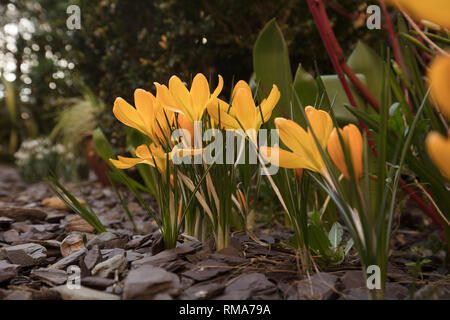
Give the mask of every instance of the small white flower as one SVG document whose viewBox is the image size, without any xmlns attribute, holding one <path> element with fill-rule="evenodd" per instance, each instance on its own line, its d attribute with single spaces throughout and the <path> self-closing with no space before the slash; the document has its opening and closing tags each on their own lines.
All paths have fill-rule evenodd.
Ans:
<svg viewBox="0 0 450 320">
<path fill-rule="evenodd" d="M 65 149 L 63 145 L 62 144 L 58 144 L 54 146 L 54 150 L 57 152 L 55 153 L 62 154 L 65 152 Z"/>
</svg>

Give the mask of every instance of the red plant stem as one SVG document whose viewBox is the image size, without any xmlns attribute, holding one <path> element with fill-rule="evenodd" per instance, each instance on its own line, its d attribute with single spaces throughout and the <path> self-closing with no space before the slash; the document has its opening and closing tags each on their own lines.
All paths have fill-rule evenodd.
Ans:
<svg viewBox="0 0 450 320">
<path fill-rule="evenodd" d="M 398 42 L 396 34 L 394 31 L 388 10 L 383 0 L 379 0 L 384 15 L 386 20 L 386 28 L 390 36 L 391 43 L 393 50 L 395 59 L 397 63 L 402 70 L 405 70 L 402 57 L 398 46 Z M 402 84 L 402 88 L 409 108 L 412 115 L 414 115 L 413 109 L 409 97 L 408 90 L 405 84 L 403 82 Z"/>
<path fill-rule="evenodd" d="M 329 0 L 324 0 L 327 5 L 333 10 L 339 14 L 349 19 L 350 19 L 354 20 L 358 18 L 358 14 L 352 14 L 346 11 L 337 5 L 333 2 L 327 1 Z"/>
<path fill-rule="evenodd" d="M 316 0 L 318 4 L 319 15 L 323 23 L 325 34 L 328 38 L 328 40 L 331 44 L 331 49 L 336 55 L 341 68 L 349 78 L 356 88 L 360 93 L 373 107 L 379 113 L 380 107 L 378 101 L 376 100 L 367 88 L 357 77 L 351 68 L 347 64 L 345 60 L 345 56 L 343 51 L 337 40 L 328 17 L 324 6 L 321 0 Z"/>
<path fill-rule="evenodd" d="M 412 199 L 414 199 L 420 208 L 441 228 L 442 228 L 442 222 L 438 217 L 434 211 L 434 210 L 427 206 L 423 201 L 410 187 L 406 186 L 405 182 L 401 181 L 400 180 L 400 185 L 403 190 L 410 195 Z"/>
<path fill-rule="evenodd" d="M 345 92 L 348 98 L 350 103 L 353 107 L 358 108 L 355 100 L 352 94 L 349 86 L 346 80 L 343 72 L 338 60 L 338 58 L 334 50 L 326 31 L 325 27 L 315 4 L 314 5 L 314 0 L 307 0 L 311 12 L 313 16 L 320 34 L 323 41 L 328 54 L 342 84 Z M 335 46 L 334 49 L 338 49 Z"/>
<path fill-rule="evenodd" d="M 373 97 L 373 96 L 367 88 L 359 79 L 353 71 L 348 65 L 346 62 L 342 62 L 342 67 L 344 71 L 349 78 L 356 87 L 360 93 L 379 114 L 380 108 L 379 102 Z"/>
<path fill-rule="evenodd" d="M 383 11 L 383 15 L 385 16 L 387 30 L 390 36 L 390 38 L 393 50 L 395 59 L 399 66 L 402 66 L 402 61 L 399 48 L 398 49 L 398 44 L 397 40 L 396 35 L 393 29 L 391 20 L 386 6 L 383 0 L 379 0 L 381 7 Z"/>
</svg>

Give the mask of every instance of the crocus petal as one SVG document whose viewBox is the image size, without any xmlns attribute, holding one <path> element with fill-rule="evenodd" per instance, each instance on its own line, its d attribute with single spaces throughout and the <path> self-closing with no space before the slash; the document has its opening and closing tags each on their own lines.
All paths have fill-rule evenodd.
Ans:
<svg viewBox="0 0 450 320">
<path fill-rule="evenodd" d="M 336 166 L 346 179 L 350 179 L 347 167 L 344 153 L 340 143 L 338 134 L 336 129 L 334 129 L 331 134 L 329 140 L 327 149 L 331 159 Z M 341 136 L 342 134 L 342 130 L 340 130 L 341 132 Z"/>
<path fill-rule="evenodd" d="M 236 115 L 244 130 L 252 129 L 256 129 L 257 114 L 257 110 L 253 99 L 251 91 L 241 88 L 236 93 L 232 103 L 234 109 L 236 113 Z"/>
<path fill-rule="evenodd" d="M 192 121 L 187 117 L 183 114 L 178 114 L 177 120 L 178 128 L 181 129 L 185 130 L 189 133 L 190 137 L 189 142 L 191 147 L 192 146 L 194 145 L 194 125 Z"/>
<path fill-rule="evenodd" d="M 346 146 L 349 150 L 356 181 L 361 178 L 363 170 L 362 166 L 363 146 L 363 140 L 359 129 L 355 125 L 351 124 L 346 126 L 343 130 L 339 129 L 339 131 Z M 339 136 L 337 130 L 334 128 L 328 141 L 328 147 L 327 147 L 330 157 L 337 167 L 342 173 L 347 180 L 350 180 L 350 176 L 347 165 L 344 152 L 340 142 Z"/>
<path fill-rule="evenodd" d="M 223 79 L 221 75 L 218 75 L 218 84 L 216 88 L 212 94 L 211 93 L 211 98 L 217 98 L 221 92 L 223 88 Z"/>
<path fill-rule="evenodd" d="M 431 132 L 426 139 L 426 145 L 427 151 L 431 159 L 436 166 L 444 177 L 450 180 L 450 161 L 449 163 L 450 155 L 450 139 L 444 137 L 436 132 Z"/>
<path fill-rule="evenodd" d="M 156 144 L 152 144 L 149 146 L 150 152 L 153 157 L 164 158 L 166 157 L 166 154 L 162 148 L 162 147 Z"/>
<path fill-rule="evenodd" d="M 161 146 L 155 144 L 151 144 L 149 147 L 151 155 L 151 160 L 148 160 L 154 165 L 156 162 L 156 166 L 160 173 L 164 175 L 166 174 L 167 162 L 167 160 L 170 160 L 170 152 L 169 154 L 165 153 Z"/>
<path fill-rule="evenodd" d="M 261 104 L 261 109 L 264 120 L 266 122 L 270 116 L 273 110 L 277 104 L 280 98 L 280 92 L 275 84 L 273 87 L 267 99 L 264 99 Z"/>
<path fill-rule="evenodd" d="M 233 89 L 232 95 L 232 99 L 234 97 L 236 93 L 239 89 L 243 89 L 251 92 L 251 90 L 247 82 L 241 80 L 237 82 Z"/>
<path fill-rule="evenodd" d="M 191 100 L 191 96 L 188 90 L 181 80 L 176 76 L 172 76 L 169 82 L 169 90 L 176 104 L 177 108 L 188 116 L 193 121 L 195 121 L 192 110 Z"/>
<path fill-rule="evenodd" d="M 294 152 L 305 157 L 307 153 L 312 154 L 311 150 L 314 150 L 315 145 L 312 143 L 314 142 L 305 130 L 299 125 L 296 122 L 282 118 L 276 118 L 275 121 L 276 128 L 278 129 L 279 136 L 285 145 Z"/>
<path fill-rule="evenodd" d="M 118 156 L 118 160 L 110 159 L 109 159 L 114 166 L 120 169 L 127 169 L 132 167 L 140 163 L 142 163 L 145 161 L 144 160 L 137 158 L 130 158 L 126 157 Z"/>
<path fill-rule="evenodd" d="M 209 102 L 207 106 L 207 110 L 209 115 L 213 118 L 216 123 L 220 123 L 224 128 L 229 129 L 238 129 L 240 128 L 239 124 L 233 116 L 231 111 L 235 109 L 230 108 L 230 113 L 226 112 L 229 107 L 228 103 L 225 102 L 219 99 L 216 99 Z M 219 117 L 219 112 L 220 114 L 220 120 Z"/>
<path fill-rule="evenodd" d="M 194 77 L 191 87 L 190 93 L 192 101 L 193 115 L 196 120 L 200 120 L 202 116 L 210 95 L 210 91 L 208 82 L 206 78 L 203 74 L 199 73 Z"/>
<path fill-rule="evenodd" d="M 292 150 L 292 152 L 301 157 L 308 160 L 311 168 L 307 168 L 317 172 L 322 172 L 325 167 L 322 157 L 316 144 L 310 132 L 307 133 L 302 127 L 293 121 L 282 118 L 275 118 L 275 124 L 279 132 L 280 138 L 287 147 Z M 318 132 L 320 136 L 322 133 Z"/>
<path fill-rule="evenodd" d="M 450 1 L 446 0 L 427 0 L 429 1 L 421 0 L 388 0 L 387 2 L 395 5 L 401 9 L 405 10 L 409 13 L 413 15 L 417 19 L 423 19 L 437 24 L 445 28 L 450 28 Z"/>
<path fill-rule="evenodd" d="M 145 134 L 148 134 L 144 123 L 138 114 L 136 109 L 134 108 L 128 103 L 123 99 L 119 97 L 115 100 L 113 108 L 113 112 L 117 119 L 123 123 L 128 126 L 136 129 L 140 131 Z"/>
<path fill-rule="evenodd" d="M 363 141 L 361 133 L 359 129 L 353 123 L 344 127 L 343 130 L 345 139 L 345 143 L 347 143 L 350 148 L 352 160 L 352 163 L 356 178 L 358 181 L 361 177 L 363 172 L 363 166 L 362 162 L 363 158 Z"/>
<path fill-rule="evenodd" d="M 301 168 L 308 169 L 314 171 L 319 171 L 319 168 L 310 163 L 307 159 L 301 157 L 296 154 L 280 148 L 276 147 L 271 147 L 261 146 L 260 150 L 263 157 L 272 164 L 279 167 L 294 169 Z"/>
<path fill-rule="evenodd" d="M 136 89 L 134 93 L 134 97 L 136 109 L 138 114 L 145 126 L 148 131 L 151 127 L 152 121 L 154 117 L 154 110 L 153 106 L 155 102 L 155 98 L 152 93 L 142 89 Z"/>
<path fill-rule="evenodd" d="M 184 113 L 184 107 L 178 107 L 174 99 L 167 86 L 166 85 L 162 85 L 156 82 L 154 82 L 154 84 L 156 88 L 156 99 L 160 101 L 164 108 L 165 108 L 174 112 Z"/>
<path fill-rule="evenodd" d="M 162 107 L 161 101 L 156 100 L 155 111 L 155 116 L 153 126 L 154 131 L 157 137 L 161 141 L 166 141 L 170 138 L 171 132 L 171 128 L 174 123 L 175 116 L 173 112 Z"/>
<path fill-rule="evenodd" d="M 142 159 L 152 159 L 152 155 L 148 146 L 144 144 L 139 146 L 138 146 L 135 151 L 136 156 Z"/>
<path fill-rule="evenodd" d="M 305 107 L 305 112 L 307 116 L 314 133 L 322 148 L 324 149 L 326 146 L 333 127 L 332 119 L 328 113 L 322 110 L 318 110 L 310 106 Z"/>
<path fill-rule="evenodd" d="M 436 103 L 439 110 L 445 115 L 448 120 L 450 120 L 450 57 L 442 55 L 436 58 L 431 65 L 428 71 L 428 79 L 431 86 L 431 93 Z"/>
</svg>

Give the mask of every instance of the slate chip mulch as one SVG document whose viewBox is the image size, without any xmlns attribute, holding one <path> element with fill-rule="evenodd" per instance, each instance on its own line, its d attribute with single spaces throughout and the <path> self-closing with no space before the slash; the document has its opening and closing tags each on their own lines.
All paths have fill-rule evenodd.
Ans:
<svg viewBox="0 0 450 320">
<path fill-rule="evenodd" d="M 288 241 L 292 234 L 287 228 L 265 229 L 257 227 L 254 232 L 259 241 L 243 233 L 232 233 L 229 247 L 217 252 L 212 249 L 211 241 L 204 244 L 180 237 L 177 249 L 164 250 L 158 228 L 146 211 L 140 208 L 132 195 L 124 193 L 133 213 L 138 228 L 136 232 L 110 188 L 91 180 L 80 182 L 81 187 L 72 183 L 65 183 L 66 187 L 78 197 L 85 199 L 93 208 L 108 231 L 97 235 L 90 226 L 69 210 L 57 209 L 43 205 L 43 199 L 54 197 L 45 183 L 27 184 L 21 181 L 13 167 L 0 165 L 0 299 L 64 299 L 68 300 L 171 299 L 194 300 L 217 299 L 247 300 L 288 299 L 368 299 L 364 276 L 360 270 L 356 254 L 352 254 L 339 266 L 317 266 L 319 272 L 306 275 L 299 269 L 298 258 L 294 252 L 280 245 L 280 241 Z M 450 299 L 450 282 L 445 269 L 438 265 L 442 255 L 432 255 L 433 265 L 416 280 L 415 298 Z M 405 262 L 412 257 L 392 256 L 388 274 L 387 299 L 408 299 L 413 278 L 405 269 Z M 408 239 L 404 237 L 396 240 L 399 246 L 408 246 Z M 77 271 L 81 275 L 80 282 L 73 281 Z M 421 242 L 425 237 L 419 234 L 415 240 Z M 154 206 L 152 199 L 145 199 Z"/>
</svg>

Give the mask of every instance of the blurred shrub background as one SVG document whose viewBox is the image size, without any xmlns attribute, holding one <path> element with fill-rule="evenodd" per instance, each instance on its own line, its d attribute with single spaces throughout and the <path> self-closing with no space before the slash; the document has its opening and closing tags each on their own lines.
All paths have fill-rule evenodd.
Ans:
<svg viewBox="0 0 450 320">
<path fill-rule="evenodd" d="M 105 0 L 54 1 L 50 0 L 2 0 L 0 6 L 0 71 L 2 79 L 0 86 L 0 153 L 3 159 L 13 160 L 12 156 L 24 140 L 49 135 L 54 127 L 69 126 L 73 122 L 75 127 L 65 130 L 74 136 L 85 137 L 93 127 L 99 125 L 115 145 L 123 145 L 124 134 L 110 112 L 114 99 L 119 95 L 131 102 L 134 89 L 140 87 L 153 91 L 153 81 L 166 83 L 173 73 L 188 81 L 198 72 L 213 76 L 220 73 L 228 85 L 240 79 L 248 80 L 253 72 L 252 49 L 259 32 L 271 18 L 276 17 L 288 44 L 293 71 L 300 60 L 307 71 L 313 73 L 316 60 L 323 75 L 333 71 L 305 1 L 301 0 L 251 0 L 247 1 L 229 0 L 212 1 L 208 0 L 135 0 L 131 1 Z M 368 32 L 364 23 L 366 2 L 357 0 L 327 1 L 335 32 L 346 53 L 350 53 L 359 39 L 369 42 L 376 51 L 382 45 L 384 30 Z M 66 25 L 67 6 L 77 4 L 81 10 L 81 30 L 69 31 Z M 85 116 L 85 109 L 89 112 L 88 125 L 81 125 L 74 120 Z M 51 137 L 54 141 L 65 136 L 54 132 Z M 103 104 L 104 108 L 86 106 L 86 103 Z M 74 121 L 60 115 L 68 110 Z"/>
</svg>

